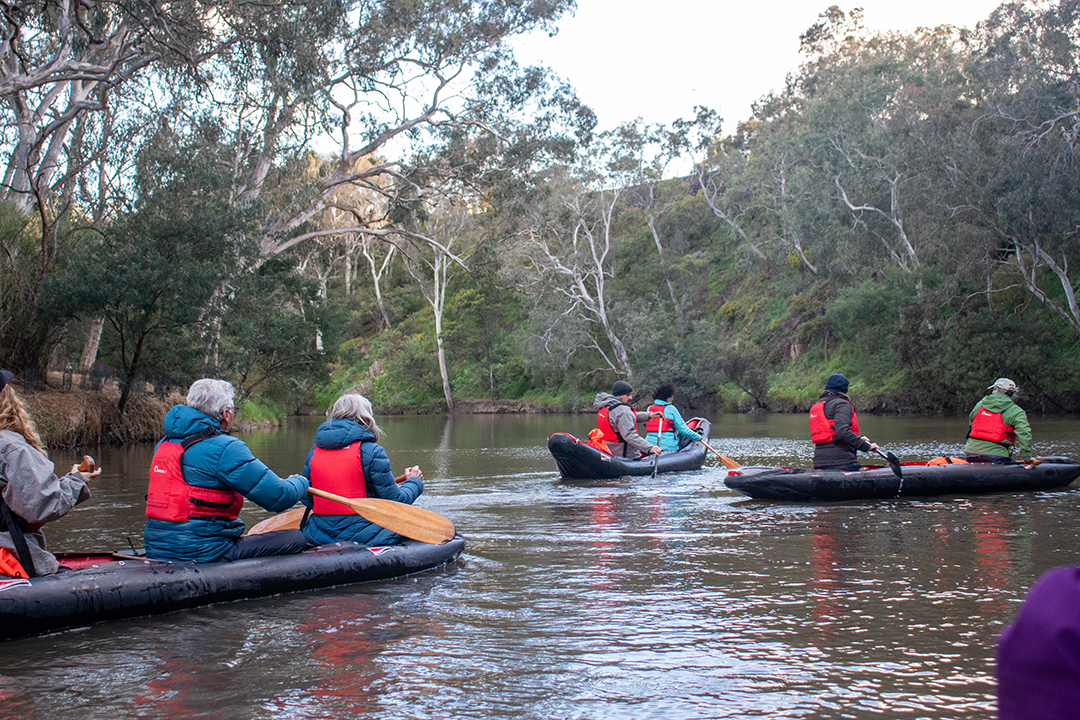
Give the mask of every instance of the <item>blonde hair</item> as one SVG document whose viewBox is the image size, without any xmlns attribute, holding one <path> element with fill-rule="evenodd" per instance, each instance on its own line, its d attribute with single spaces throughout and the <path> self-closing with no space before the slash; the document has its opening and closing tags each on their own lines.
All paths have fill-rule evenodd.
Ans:
<svg viewBox="0 0 1080 720">
<path fill-rule="evenodd" d="M 19 433 L 26 439 L 27 443 L 39 451 L 45 454 L 45 448 L 34 423 L 26 411 L 22 403 L 11 386 L 7 385 L 0 392 L 0 430 L 9 430 Z"/>
<path fill-rule="evenodd" d="M 372 405 L 366 397 L 358 394 L 346 394 L 337 400 L 329 414 L 331 419 L 350 419 L 360 424 L 374 434 L 377 442 L 382 432 L 374 420 Z"/>
</svg>

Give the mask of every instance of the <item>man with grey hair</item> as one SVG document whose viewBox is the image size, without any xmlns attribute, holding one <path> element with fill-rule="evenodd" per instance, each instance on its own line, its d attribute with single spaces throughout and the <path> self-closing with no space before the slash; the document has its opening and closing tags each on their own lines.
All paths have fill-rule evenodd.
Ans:
<svg viewBox="0 0 1080 720">
<path fill-rule="evenodd" d="M 238 517 L 245 498 L 272 512 L 284 512 L 305 497 L 310 483 L 302 474 L 281 478 L 253 455 L 244 442 L 228 435 L 235 417 L 234 390 L 230 382 L 202 378 L 191 385 L 184 405 L 171 407 L 164 420 L 165 437 L 156 447 L 150 471 L 144 540 L 147 557 L 160 560 L 200 562 L 229 561 L 245 558 L 298 553 L 306 547 L 306 538 L 300 530 L 285 530 L 244 537 L 244 524 Z"/>
</svg>

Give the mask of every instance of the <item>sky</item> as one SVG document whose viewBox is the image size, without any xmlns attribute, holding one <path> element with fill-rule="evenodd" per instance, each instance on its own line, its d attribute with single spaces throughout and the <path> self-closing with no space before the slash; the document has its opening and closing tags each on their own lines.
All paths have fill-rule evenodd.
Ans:
<svg viewBox="0 0 1080 720">
<path fill-rule="evenodd" d="M 515 42 L 515 51 L 522 64 L 545 64 L 577 89 L 579 98 L 596 112 L 601 131 L 640 117 L 646 122 L 667 124 L 680 117 L 691 118 L 695 104 L 719 110 L 725 132 L 734 132 L 737 123 L 750 117 L 752 102 L 773 90 L 782 90 L 786 74 L 799 68 L 799 36 L 819 20 L 820 13 L 835 3 L 845 12 L 861 5 L 865 25 L 872 30 L 912 31 L 917 27 L 950 24 L 971 28 L 987 17 L 1003 0 L 868 0 L 847 4 L 833 0 L 579 0 L 575 17 L 564 19 L 555 38 L 539 33 Z"/>
</svg>

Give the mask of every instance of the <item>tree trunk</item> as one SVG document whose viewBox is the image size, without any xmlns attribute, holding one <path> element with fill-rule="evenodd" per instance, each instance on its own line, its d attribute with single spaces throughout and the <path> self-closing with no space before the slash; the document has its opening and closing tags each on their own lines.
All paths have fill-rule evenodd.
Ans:
<svg viewBox="0 0 1080 720">
<path fill-rule="evenodd" d="M 79 367 L 79 373 L 85 375 L 89 373 L 91 366 L 95 364 L 105 319 L 103 316 L 97 316 L 91 320 L 89 329 L 80 358 Z"/>
</svg>

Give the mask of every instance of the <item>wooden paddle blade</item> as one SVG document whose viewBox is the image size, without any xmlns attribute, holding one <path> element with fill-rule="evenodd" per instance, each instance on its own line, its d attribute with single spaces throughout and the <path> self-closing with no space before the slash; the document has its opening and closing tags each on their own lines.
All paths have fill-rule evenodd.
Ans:
<svg viewBox="0 0 1080 720">
<path fill-rule="evenodd" d="M 305 508 L 301 507 L 268 518 L 254 525 L 248 530 L 247 535 L 254 535 L 278 530 L 291 529 L 299 529 Z"/>
<path fill-rule="evenodd" d="M 309 488 L 309 494 L 325 498 L 349 507 L 354 512 L 369 521 L 405 537 L 432 544 L 442 544 L 454 538 L 456 531 L 451 521 L 441 515 L 425 509 L 406 504 L 382 499 L 366 498 L 346 498 L 314 488 Z"/>
<path fill-rule="evenodd" d="M 730 458 L 723 455 L 711 447 L 708 443 L 703 440 L 699 440 L 702 444 L 717 456 L 725 467 L 730 468 L 738 468 L 742 466 L 739 463 Z"/>
</svg>

